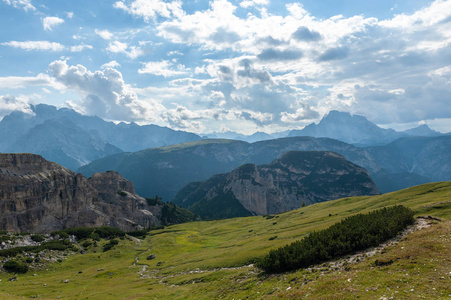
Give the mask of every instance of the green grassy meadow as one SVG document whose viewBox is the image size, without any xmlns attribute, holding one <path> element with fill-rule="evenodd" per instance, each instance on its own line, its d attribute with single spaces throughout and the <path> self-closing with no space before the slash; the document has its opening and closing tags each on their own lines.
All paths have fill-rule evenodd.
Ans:
<svg viewBox="0 0 451 300">
<path fill-rule="evenodd" d="M 224 220 L 195 222 L 169 226 L 161 230 L 151 231 L 144 240 L 124 239 L 113 250 L 102 252 L 102 243 L 90 247 L 86 254 L 69 255 L 63 261 L 50 264 L 41 270 L 32 269 L 26 274 L 17 276 L 17 281 L 8 281 L 14 274 L 0 273 L 0 299 L 253 299 L 379 299 L 383 298 L 406 299 L 422 298 L 431 299 L 451 299 L 451 181 L 428 184 L 378 196 L 346 198 L 317 204 L 274 216 L 247 217 Z M 417 216 L 433 216 L 440 219 L 427 228 L 417 231 L 372 257 L 362 258 L 356 263 L 346 263 L 341 267 L 326 263 L 316 267 L 282 274 L 267 275 L 251 265 L 256 259 L 279 247 L 300 239 L 309 232 L 325 228 L 353 214 L 366 212 L 393 205 L 403 205 L 414 210 Z M 157 258 L 150 260 L 145 258 L 154 253 Z M 384 263 L 380 265 L 375 264 L 376 260 Z"/>
</svg>

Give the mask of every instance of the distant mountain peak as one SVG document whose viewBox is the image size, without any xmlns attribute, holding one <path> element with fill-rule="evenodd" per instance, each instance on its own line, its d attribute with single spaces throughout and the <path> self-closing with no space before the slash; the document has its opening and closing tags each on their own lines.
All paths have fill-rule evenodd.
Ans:
<svg viewBox="0 0 451 300">
<path fill-rule="evenodd" d="M 83 115 L 70 108 L 58 108 L 54 106 L 45 104 L 30 105 L 31 114 L 15 111 L 4 117 L 0 122 L 0 139 L 4 142 L 0 143 L 0 152 L 11 152 L 15 153 L 28 152 L 41 155 L 45 158 L 59 163 L 74 170 L 84 164 L 103 157 L 125 151 L 136 151 L 150 148 L 199 140 L 200 137 L 192 133 L 180 131 L 175 131 L 169 128 L 152 125 L 145 125 L 141 126 L 133 122 L 129 124 L 124 123 L 116 124 L 104 120 L 96 116 L 89 116 Z"/>
<path fill-rule="evenodd" d="M 294 130 L 290 132 L 289 136 L 301 136 L 322 137 L 326 137 L 339 140 L 348 143 L 362 145 L 377 145 L 386 144 L 400 137 L 406 136 L 406 133 L 399 133 L 391 129 L 384 129 L 379 127 L 367 119 L 366 117 L 358 115 L 352 115 L 348 112 L 341 112 L 336 110 L 332 110 L 326 115 L 322 119 L 318 124 L 313 123 L 300 130 Z"/>
<path fill-rule="evenodd" d="M 404 131 L 407 135 L 414 136 L 436 136 L 440 135 L 440 133 L 431 129 L 427 124 L 423 124 L 419 126 L 414 128 L 409 129 Z"/>
</svg>

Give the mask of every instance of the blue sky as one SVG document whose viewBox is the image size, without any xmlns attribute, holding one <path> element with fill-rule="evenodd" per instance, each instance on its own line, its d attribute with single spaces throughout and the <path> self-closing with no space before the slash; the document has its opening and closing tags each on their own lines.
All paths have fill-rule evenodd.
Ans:
<svg viewBox="0 0 451 300">
<path fill-rule="evenodd" d="M 0 118 L 14 110 L 30 112 L 29 105 L 43 103 L 72 108 L 84 114 L 97 115 L 108 120 L 158 124 L 176 129 L 202 133 L 230 130 L 248 134 L 258 131 L 272 132 L 303 127 L 309 123 L 319 121 L 324 114 L 333 109 L 363 115 L 381 126 L 405 129 L 425 123 L 438 131 L 449 132 L 451 128 L 451 1 L 439 0 L 378 1 L 332 0 L 317 1 L 225 0 L 203 1 L 158 0 L 80 1 L 58 0 L 0 0 Z"/>
</svg>

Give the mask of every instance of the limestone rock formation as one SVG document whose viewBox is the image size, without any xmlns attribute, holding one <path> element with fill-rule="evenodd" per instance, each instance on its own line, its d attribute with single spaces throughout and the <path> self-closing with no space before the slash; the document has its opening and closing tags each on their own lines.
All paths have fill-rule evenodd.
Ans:
<svg viewBox="0 0 451 300">
<path fill-rule="evenodd" d="M 132 183 L 126 180 L 122 176 L 115 172 L 96 173 L 89 179 L 57 164 L 46 160 L 39 155 L 29 154 L 0 154 L 0 230 L 5 230 L 13 232 L 34 232 L 45 233 L 65 228 L 84 226 L 88 227 L 97 226 L 111 226 L 118 227 L 124 230 L 131 230 L 160 224 L 161 205 L 149 206 L 145 199 L 136 194 Z"/>
<path fill-rule="evenodd" d="M 370 177 L 368 171 L 348 161 L 340 155 L 332 152 L 314 151 L 292 151 L 285 154 L 280 158 L 267 165 L 246 164 L 228 173 L 215 176 L 204 182 L 190 184 L 180 191 L 174 201 L 207 218 L 234 217 L 237 212 L 242 214 L 242 207 L 250 215 L 262 215 L 279 213 L 299 208 L 304 204 L 310 204 L 345 197 L 380 194 L 379 190 Z M 225 202 L 234 207 L 230 216 L 223 212 L 230 208 L 226 208 Z"/>
</svg>

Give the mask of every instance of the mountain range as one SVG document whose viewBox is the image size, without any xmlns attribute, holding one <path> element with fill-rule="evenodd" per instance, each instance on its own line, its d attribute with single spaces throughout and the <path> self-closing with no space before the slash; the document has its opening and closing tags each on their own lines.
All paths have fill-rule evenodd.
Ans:
<svg viewBox="0 0 451 300">
<path fill-rule="evenodd" d="M 293 210 L 311 204 L 345 197 L 380 194 L 379 190 L 370 177 L 368 171 L 348 161 L 342 156 L 332 152 L 316 151 L 292 151 L 286 153 L 280 158 L 267 165 L 245 164 L 228 173 L 216 175 L 205 181 L 190 183 L 179 191 L 173 201 L 176 205 L 180 205 L 198 214 L 204 219 L 230 218 L 241 216 L 275 214 Z"/>
<path fill-rule="evenodd" d="M 300 136 L 323 137 L 327 137 L 339 140 L 348 143 L 361 146 L 368 146 L 385 145 L 399 138 L 413 136 L 440 136 L 440 133 L 431 129 L 425 124 L 419 126 L 402 132 L 398 132 L 392 129 L 384 129 L 369 121 L 366 117 L 358 115 L 352 115 L 349 113 L 332 110 L 326 115 L 322 119 L 318 124 L 313 123 L 300 130 L 293 130 L 289 132 L 288 137 Z"/>
<path fill-rule="evenodd" d="M 41 104 L 30 106 L 31 114 L 15 111 L 3 118 L 0 122 L 0 152 L 9 153 L 16 153 L 27 152 L 41 155 L 47 159 L 54 161 L 70 169 L 74 170 L 95 160 L 111 155 L 123 152 L 134 152 L 148 148 L 159 147 L 199 140 L 203 138 L 223 138 L 254 142 L 296 136 L 328 137 L 359 146 L 371 146 L 384 145 L 398 138 L 412 136 L 440 136 L 441 134 L 424 125 L 401 132 L 397 132 L 391 129 L 383 129 L 369 121 L 365 117 L 337 111 L 332 111 L 328 114 L 317 124 L 312 123 L 301 130 L 296 130 L 272 133 L 257 132 L 251 135 L 245 135 L 233 132 L 214 132 L 201 137 L 195 134 L 154 125 L 144 125 L 107 122 L 95 116 L 84 116 L 71 109 L 65 108 L 58 109 L 53 106 Z"/>
<path fill-rule="evenodd" d="M 127 124 L 123 123 L 116 124 L 112 122 L 107 122 L 95 116 L 84 116 L 71 109 L 64 108 L 58 109 L 53 106 L 41 104 L 35 106 L 31 105 L 32 114 L 15 111 L 3 118 L 0 123 L 0 152 L 9 153 L 16 153 L 27 152 L 41 155 L 50 161 L 54 161 L 70 169 L 75 170 L 81 166 L 100 158 L 125 151 L 136 151 L 152 147 L 157 147 L 197 140 L 201 138 L 193 133 L 178 131 L 155 125 L 149 125 L 141 126 L 134 123 Z"/>
<path fill-rule="evenodd" d="M 172 200 L 178 191 L 188 183 L 196 181 L 203 181 L 216 174 L 229 172 L 243 164 L 250 163 L 258 165 L 267 164 L 280 157 L 288 151 L 331 151 L 341 155 L 351 162 L 368 170 L 371 177 L 383 193 L 433 181 L 445 181 L 451 179 L 451 136 L 440 136 L 436 137 L 411 137 L 403 138 L 384 146 L 370 147 L 363 148 L 328 138 L 298 137 L 285 138 L 249 143 L 243 141 L 227 140 L 204 140 L 165 147 L 148 149 L 132 153 L 122 153 L 99 159 L 77 170 L 88 177 L 97 172 L 103 172 L 109 170 L 115 170 L 134 183 L 137 191 L 140 195 L 147 196 L 159 195 L 166 201 Z"/>
<path fill-rule="evenodd" d="M 352 115 L 349 113 L 332 110 L 322 118 L 318 124 L 312 123 L 301 129 L 290 130 L 281 132 L 275 132 L 270 134 L 262 132 L 256 132 L 250 135 L 240 134 L 232 131 L 220 132 L 213 132 L 205 135 L 204 138 L 223 139 L 230 139 L 246 141 L 250 143 L 260 141 L 279 138 L 299 136 L 326 137 L 339 140 L 348 143 L 360 146 L 370 146 L 383 145 L 391 142 L 399 138 L 414 136 L 438 136 L 442 134 L 429 128 L 426 124 L 400 132 L 390 129 L 384 129 L 369 121 L 366 117 L 358 115 Z"/>
</svg>

